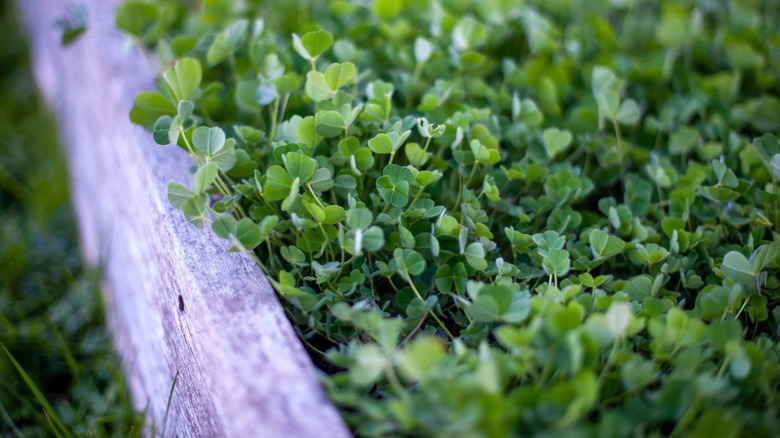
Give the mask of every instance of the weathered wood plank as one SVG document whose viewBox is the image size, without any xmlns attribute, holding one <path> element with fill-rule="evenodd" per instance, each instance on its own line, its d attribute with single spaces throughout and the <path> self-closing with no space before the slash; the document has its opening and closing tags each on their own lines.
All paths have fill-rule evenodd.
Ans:
<svg viewBox="0 0 780 438">
<path fill-rule="evenodd" d="M 179 372 L 168 420 L 166 436 L 348 436 L 344 423 L 316 380 L 315 370 L 289 324 L 266 278 L 246 256 L 226 252 L 227 244 L 208 231 L 196 230 L 168 205 L 165 186 L 170 179 L 189 184 L 189 158 L 179 148 L 155 146 L 149 134 L 127 120 L 135 93 L 154 88 L 152 68 L 137 51 L 131 50 L 112 23 L 117 0 L 85 0 L 89 29 L 72 47 L 62 48 L 53 22 L 64 14 L 64 0 L 19 0 L 31 41 L 36 79 L 48 103 L 57 113 L 69 160 L 73 198 L 84 256 L 90 263 L 104 265 L 106 303 L 110 328 L 123 363 L 134 400 L 139 410 L 147 406 L 159 433 L 174 376 Z"/>
</svg>

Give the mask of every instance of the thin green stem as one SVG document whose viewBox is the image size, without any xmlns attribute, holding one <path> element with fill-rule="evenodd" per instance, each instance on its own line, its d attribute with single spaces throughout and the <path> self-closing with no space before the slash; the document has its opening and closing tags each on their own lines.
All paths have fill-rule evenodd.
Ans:
<svg viewBox="0 0 780 438">
<path fill-rule="evenodd" d="M 433 311 L 429 310 L 430 315 L 438 324 L 453 342 L 455 338 L 445 325 Z M 408 283 L 415 294 L 421 301 L 425 301 L 420 293 L 417 289 L 413 282 L 407 269 L 404 269 L 404 273 L 406 278 L 407 283 Z"/>
</svg>

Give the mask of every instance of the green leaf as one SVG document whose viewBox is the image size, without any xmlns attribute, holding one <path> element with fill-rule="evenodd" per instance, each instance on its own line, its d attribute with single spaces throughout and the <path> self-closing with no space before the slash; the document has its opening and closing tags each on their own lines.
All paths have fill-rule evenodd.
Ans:
<svg viewBox="0 0 780 438">
<path fill-rule="evenodd" d="M 485 252 L 484 248 L 481 244 L 477 242 L 473 242 L 466 247 L 463 254 L 468 264 L 476 270 L 483 271 L 487 268 L 488 264 L 485 258 Z"/>
<path fill-rule="evenodd" d="M 402 208 L 407 205 L 409 198 L 409 183 L 405 181 L 394 183 L 389 176 L 381 176 L 376 182 L 376 187 L 380 194 L 383 200 L 398 208 Z"/>
<path fill-rule="evenodd" d="M 285 169 L 277 165 L 273 165 L 268 170 L 266 174 L 267 180 L 263 192 L 264 197 L 270 201 L 276 201 L 284 199 L 290 194 L 292 185 L 292 180 Z"/>
<path fill-rule="evenodd" d="M 384 133 L 380 133 L 368 141 L 368 145 L 371 150 L 375 153 L 380 154 L 389 154 L 395 151 L 394 145 L 392 140 L 389 135 Z"/>
<path fill-rule="evenodd" d="M 297 198 L 299 194 L 300 186 L 300 178 L 296 177 L 292 181 L 290 188 L 290 191 L 288 195 L 283 201 L 281 206 L 284 211 L 290 211 L 294 202 Z"/>
<path fill-rule="evenodd" d="M 188 200 L 196 196 L 197 194 L 185 186 L 175 181 L 168 182 L 167 195 L 170 203 L 177 209 L 181 209 L 183 204 Z"/>
<path fill-rule="evenodd" d="M 245 250 L 251 250 L 258 246 L 263 240 L 263 234 L 259 226 L 250 218 L 243 218 L 238 222 L 235 234 L 236 239 L 241 243 Z"/>
<path fill-rule="evenodd" d="M 293 46 L 300 56 L 308 60 L 314 60 L 331 46 L 333 42 L 333 37 L 331 33 L 323 30 L 320 30 L 309 32 L 300 37 L 296 34 L 293 34 Z"/>
<path fill-rule="evenodd" d="M 780 180 L 780 154 L 776 154 L 772 157 L 771 162 L 771 169 L 772 173 L 776 179 Z"/>
<path fill-rule="evenodd" d="M 548 255 L 543 258 L 543 268 L 548 275 L 554 275 L 560 277 L 565 276 L 568 272 L 570 268 L 570 260 L 568 251 L 555 248 L 551 248 L 548 252 Z"/>
<path fill-rule="evenodd" d="M 424 380 L 429 369 L 437 363 L 441 358 L 445 356 L 446 350 L 444 344 L 436 336 L 424 335 L 415 338 L 412 342 L 405 346 L 397 355 L 397 361 L 401 375 L 409 381 L 416 382 Z"/>
<path fill-rule="evenodd" d="M 143 37 L 147 31 L 151 28 L 160 15 L 160 6 L 155 4 L 144 1 L 126 1 L 119 6 L 116 13 L 116 26 L 122 29 L 137 37 Z"/>
<path fill-rule="evenodd" d="M 399 271 L 407 271 L 411 275 L 420 275 L 425 268 L 425 261 L 422 255 L 415 251 L 410 249 L 406 249 L 396 248 L 393 252 L 394 260 L 396 261 Z"/>
<path fill-rule="evenodd" d="M 186 200 L 182 205 L 181 209 L 184 214 L 186 219 L 195 226 L 201 230 L 204 226 L 207 218 L 206 211 L 206 206 L 208 202 L 208 198 L 206 194 L 199 194 L 201 195 L 194 196 Z"/>
<path fill-rule="evenodd" d="M 347 126 L 344 117 L 337 111 L 321 111 L 316 114 L 317 133 L 326 138 L 335 137 L 343 133 Z"/>
<path fill-rule="evenodd" d="M 384 20 L 391 18 L 399 13 L 403 5 L 401 0 L 375 0 L 373 3 L 373 10 L 377 17 Z"/>
<path fill-rule="evenodd" d="M 382 198 L 387 202 L 398 208 L 402 208 L 407 205 L 409 198 L 409 185 L 413 178 L 413 173 L 407 168 L 393 164 L 389 164 L 383 171 L 384 175 L 376 181 L 376 186 Z"/>
<path fill-rule="evenodd" d="M 324 74 L 325 80 L 330 89 L 334 92 L 340 88 L 348 84 L 354 77 L 356 73 L 356 69 L 354 64 L 350 62 L 344 63 L 333 63 L 326 69 Z"/>
<path fill-rule="evenodd" d="M 236 221 L 232 216 L 228 215 L 222 215 L 215 219 L 212 223 L 212 229 L 216 235 L 223 238 L 228 239 L 236 235 L 237 225 Z"/>
<path fill-rule="evenodd" d="M 385 241 L 384 237 L 384 233 L 380 227 L 376 226 L 371 226 L 363 232 L 362 243 L 364 248 L 371 252 L 375 252 L 380 251 L 384 247 Z"/>
<path fill-rule="evenodd" d="M 330 205 L 325 207 L 323 211 L 325 216 L 323 223 L 333 225 L 338 224 L 346 218 L 346 213 L 343 207 L 336 205 Z"/>
<path fill-rule="evenodd" d="M 306 94 L 313 102 L 321 102 L 332 98 L 335 91 L 330 86 L 326 80 L 325 76 L 322 72 L 312 71 L 307 74 L 305 88 Z"/>
<path fill-rule="evenodd" d="M 319 144 L 323 137 L 316 132 L 316 121 L 314 116 L 309 116 L 300 120 L 296 132 L 299 141 L 308 146 L 315 147 Z"/>
<path fill-rule="evenodd" d="M 225 144 L 226 140 L 225 134 L 223 130 L 217 127 L 210 128 L 202 126 L 195 129 L 192 134 L 192 141 L 195 148 L 205 155 L 210 157 L 219 152 Z"/>
<path fill-rule="evenodd" d="M 308 182 L 314 175 L 317 169 L 317 162 L 312 158 L 296 152 L 292 152 L 285 154 L 285 158 L 284 163 L 290 178 L 293 179 L 299 178 L 301 184 Z"/>
<path fill-rule="evenodd" d="M 373 215 L 371 211 L 366 208 L 352 208 L 347 211 L 347 225 L 352 229 L 366 229 L 372 224 L 373 220 Z"/>
<path fill-rule="evenodd" d="M 177 111 L 177 115 L 179 116 L 181 126 L 184 126 L 188 122 L 194 111 L 194 105 L 192 101 L 186 100 L 181 100 L 178 105 Z M 176 143 L 173 140 L 172 143 Z"/>
<path fill-rule="evenodd" d="M 134 123 L 141 125 L 148 130 L 152 130 L 155 123 L 162 116 L 171 115 L 176 113 L 176 107 L 169 101 L 159 93 L 153 92 L 141 92 L 134 98 L 133 107 L 130 112 L 130 120 Z"/>
<path fill-rule="evenodd" d="M 631 99 L 625 99 L 620 105 L 615 116 L 618 122 L 622 124 L 631 126 L 636 125 L 639 120 L 640 116 L 640 111 L 638 106 L 635 100 Z"/>
<path fill-rule="evenodd" d="M 177 61 L 174 67 L 166 69 L 163 76 L 177 101 L 184 100 L 191 100 L 202 79 L 202 68 L 198 60 L 191 58 L 182 58 Z"/>
<path fill-rule="evenodd" d="M 591 250 L 594 256 L 598 259 L 607 258 L 621 253 L 625 247 L 625 242 L 621 239 L 615 236 L 611 236 L 602 230 L 594 229 L 589 236 Z"/>
<path fill-rule="evenodd" d="M 456 293 L 461 294 L 465 289 L 468 277 L 466 269 L 463 263 L 458 262 L 453 266 L 446 264 L 440 266 L 437 270 L 435 276 L 435 282 L 440 292 L 445 293 L 451 293 L 454 286 Z"/>
<path fill-rule="evenodd" d="M 207 61 L 209 65 L 214 65 L 222 61 L 234 52 L 245 38 L 248 25 L 248 20 L 242 19 L 234 22 L 224 31 L 217 35 L 207 53 Z"/>
<path fill-rule="evenodd" d="M 742 283 L 740 284 L 750 283 L 754 278 L 755 273 L 751 264 L 747 258 L 742 254 L 736 251 L 731 251 L 724 256 L 721 266 L 721 270 L 726 277 L 736 283 Z"/>
<path fill-rule="evenodd" d="M 382 352 L 379 347 L 374 344 L 367 344 L 355 349 L 355 364 L 349 368 L 349 379 L 356 385 L 366 387 L 374 383 L 382 374 L 387 362 L 387 359 Z"/>
<path fill-rule="evenodd" d="M 201 193 L 205 191 L 207 187 L 215 181 L 218 174 L 218 167 L 216 163 L 212 162 L 205 165 L 198 169 L 196 173 L 194 178 L 193 189 L 196 193 Z"/>
<path fill-rule="evenodd" d="M 221 171 L 226 172 L 232 169 L 238 161 L 238 155 L 234 148 L 235 140 L 231 138 L 224 143 L 223 147 L 218 150 L 209 156 L 210 160 L 216 163 Z M 246 155 L 245 151 L 241 150 L 239 151 L 242 155 Z M 248 162 L 247 165 L 254 166 L 254 162 Z"/>
<path fill-rule="evenodd" d="M 613 302 L 606 313 L 605 317 L 608 329 L 613 338 L 617 339 L 623 337 L 634 318 L 633 314 L 631 311 L 630 304 L 625 302 Z"/>
<path fill-rule="evenodd" d="M 320 192 L 323 192 L 331 189 L 334 185 L 334 181 L 332 178 L 330 170 L 326 168 L 318 168 L 312 177 L 309 183 L 313 190 Z"/>
<path fill-rule="evenodd" d="M 155 122 L 153 130 L 153 135 L 154 141 L 158 144 L 163 145 L 167 145 L 172 143 L 170 134 L 170 130 L 173 120 L 174 119 L 167 115 L 163 115 Z"/>
<path fill-rule="evenodd" d="M 551 159 L 568 148 L 572 140 L 572 136 L 570 132 L 556 128 L 548 128 L 543 131 L 543 142 L 549 158 Z"/>
<path fill-rule="evenodd" d="M 726 165 L 717 160 L 713 160 L 711 164 L 719 185 L 734 189 L 738 187 L 739 182 L 733 170 L 729 169 Z"/>
</svg>

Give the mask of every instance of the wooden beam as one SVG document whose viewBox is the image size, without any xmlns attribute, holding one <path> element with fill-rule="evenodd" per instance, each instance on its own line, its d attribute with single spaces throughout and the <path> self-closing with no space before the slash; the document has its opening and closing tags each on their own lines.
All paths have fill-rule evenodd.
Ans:
<svg viewBox="0 0 780 438">
<path fill-rule="evenodd" d="M 165 436 L 292 437 L 349 435 L 342 420 L 317 381 L 316 370 L 295 335 L 273 291 L 260 269 L 247 256 L 226 252 L 228 245 L 209 230 L 194 229 L 167 201 L 166 186 L 171 179 L 189 185 L 191 160 L 183 150 L 155 145 L 149 133 L 129 122 L 128 115 L 136 92 L 154 89 L 154 74 L 147 60 L 113 27 L 116 0 L 81 0 L 87 9 L 88 30 L 70 47 L 62 48 L 54 21 L 65 15 L 65 0 L 18 0 L 28 31 L 37 83 L 50 107 L 56 112 L 69 163 L 72 192 L 83 254 L 88 263 L 102 266 L 109 326 L 124 366 L 135 405 L 139 410 L 148 407 L 149 418 L 161 433 L 169 392 L 177 375 Z"/>
</svg>

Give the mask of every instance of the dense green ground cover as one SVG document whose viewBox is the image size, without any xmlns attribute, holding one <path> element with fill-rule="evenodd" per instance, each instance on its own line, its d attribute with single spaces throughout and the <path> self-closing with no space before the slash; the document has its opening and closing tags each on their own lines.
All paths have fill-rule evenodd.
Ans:
<svg viewBox="0 0 780 438">
<path fill-rule="evenodd" d="M 193 156 L 194 181 L 169 185 L 169 198 L 195 226 L 208 227 L 257 259 L 288 304 L 287 312 L 316 360 L 328 374 L 322 379 L 350 425 L 361 435 L 766 436 L 778 430 L 780 255 L 779 146 L 775 135 L 780 128 L 780 17 L 776 1 L 556 1 L 440 0 L 180 2 L 124 2 L 116 23 L 155 52 L 163 67 L 157 91 L 139 94 L 130 118 L 152 130 L 158 144 L 177 144 Z"/>
<path fill-rule="evenodd" d="M 0 130 L 2 134 L 0 152 L 0 340 L 41 393 L 39 399 L 0 346 L 0 436 L 14 437 L 63 436 L 126 436 L 142 428 L 141 417 L 132 411 L 118 362 L 105 331 L 98 276 L 81 266 L 75 238 L 75 230 L 68 196 L 66 167 L 58 148 L 54 122 L 37 96 L 23 39 L 11 4 L 2 2 L 0 13 L 3 42 L 0 46 Z"/>
</svg>

